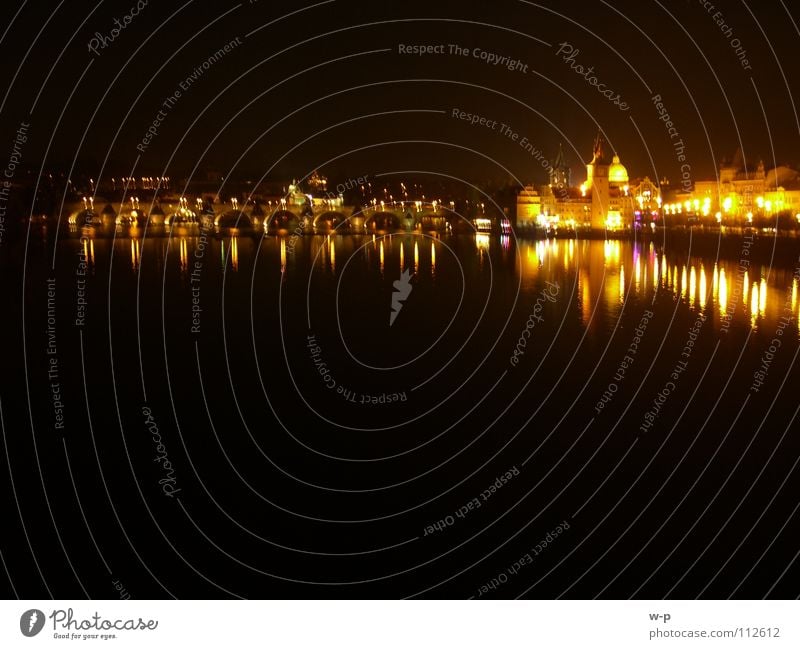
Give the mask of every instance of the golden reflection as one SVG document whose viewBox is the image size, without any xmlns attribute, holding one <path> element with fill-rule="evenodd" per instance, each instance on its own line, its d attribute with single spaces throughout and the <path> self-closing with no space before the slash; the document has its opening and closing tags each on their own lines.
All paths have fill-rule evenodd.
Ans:
<svg viewBox="0 0 800 649">
<path fill-rule="evenodd" d="M 384 271 L 385 263 L 384 241 L 382 240 L 381 239 L 379 246 L 379 250 L 380 268 L 382 272 Z"/>
<path fill-rule="evenodd" d="M 416 272 L 419 266 L 419 246 L 418 241 L 415 241 L 414 246 L 414 271 Z M 488 239 L 488 234 L 487 237 Z"/>
<path fill-rule="evenodd" d="M 238 237 L 231 237 L 231 258 L 232 268 L 234 271 L 238 271 L 239 264 L 238 249 Z"/>
<path fill-rule="evenodd" d="M 606 262 L 616 265 L 619 263 L 621 254 L 621 242 L 618 240 L 605 240 L 604 245 L 604 254 Z"/>
<path fill-rule="evenodd" d="M 753 275 L 739 271 L 736 263 L 728 259 L 704 261 L 700 258 L 669 258 L 661 253 L 641 254 L 628 243 L 622 243 L 617 265 L 615 261 L 619 242 L 558 242 L 542 240 L 535 242 L 519 242 L 519 264 L 507 264 L 520 270 L 526 287 L 531 286 L 533 280 L 546 280 L 567 283 L 577 281 L 577 316 L 587 326 L 593 311 L 599 315 L 598 322 L 607 323 L 618 315 L 619 306 L 632 296 L 638 305 L 651 290 L 669 292 L 692 309 L 705 311 L 710 309 L 720 322 L 734 306 L 736 312 L 729 315 L 738 322 L 771 329 L 768 319 L 777 317 L 779 304 L 791 305 L 793 318 L 797 319 L 800 308 L 800 276 L 787 278 L 785 288 L 768 284 L 760 266 L 752 265 Z M 482 264 L 489 248 L 489 236 L 475 237 Z M 572 261 L 564 265 L 571 255 Z"/>
<path fill-rule="evenodd" d="M 188 270 L 188 262 L 187 241 L 185 237 L 181 237 L 179 241 L 180 259 L 180 266 L 182 271 L 185 272 Z M 138 255 L 134 248 L 134 244 L 138 245 L 138 240 L 132 240 L 132 250 L 134 261 L 134 268 L 136 268 Z"/>
<path fill-rule="evenodd" d="M 536 244 L 535 248 L 536 254 L 539 260 L 543 260 L 544 256 L 545 256 L 546 252 L 545 242 L 540 240 Z M 488 239 L 487 242 L 488 245 Z"/>
<path fill-rule="evenodd" d="M 717 300 L 719 293 L 719 270 L 716 262 L 714 265 L 712 276 L 712 299 Z"/>
<path fill-rule="evenodd" d="M 434 242 L 431 242 L 431 268 L 433 272 L 435 272 L 436 266 L 436 253 L 435 246 Z"/>
<path fill-rule="evenodd" d="M 131 239 L 131 256 L 132 268 L 134 271 L 138 269 L 140 265 L 141 258 L 140 241 L 137 239 Z M 184 246 L 181 251 L 182 256 L 181 265 L 182 270 L 186 270 L 186 265 L 184 261 L 185 240 L 183 240 Z"/>
<path fill-rule="evenodd" d="M 404 243 L 402 240 L 400 243 L 400 265 L 401 273 L 404 269 L 405 271 L 404 252 Z"/>
<path fill-rule="evenodd" d="M 287 260 L 287 255 L 286 240 L 282 237 L 280 240 L 280 257 L 281 269 L 283 272 L 286 268 Z"/>
<path fill-rule="evenodd" d="M 526 258 L 532 268 L 538 268 L 539 264 L 539 258 L 537 252 L 537 247 L 529 247 L 527 250 Z"/>
<path fill-rule="evenodd" d="M 587 270 L 581 269 L 579 276 L 579 290 L 582 324 L 585 326 L 589 324 L 592 309 L 589 276 Z"/>
<path fill-rule="evenodd" d="M 700 276 L 699 291 L 699 296 L 701 307 L 705 308 L 707 304 L 708 300 L 708 296 L 707 279 L 705 270 L 703 265 L 701 263 L 699 272 Z"/>
<path fill-rule="evenodd" d="M 749 276 L 749 272 L 745 271 L 743 278 L 742 285 L 743 301 L 746 303 L 742 306 L 746 309 L 746 304 L 748 286 L 750 285 Z"/>
<path fill-rule="evenodd" d="M 335 271 L 336 263 L 336 239 L 334 235 L 329 235 L 329 256 L 331 268 L 332 271 Z"/>
<path fill-rule="evenodd" d="M 685 300 L 688 296 L 688 285 L 687 272 L 687 268 L 684 264 L 681 277 L 681 295 Z"/>
</svg>

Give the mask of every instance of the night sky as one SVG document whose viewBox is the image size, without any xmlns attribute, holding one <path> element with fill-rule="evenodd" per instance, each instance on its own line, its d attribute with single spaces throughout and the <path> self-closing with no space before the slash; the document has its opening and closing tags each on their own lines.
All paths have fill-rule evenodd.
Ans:
<svg viewBox="0 0 800 649">
<path fill-rule="evenodd" d="M 71 167 L 90 176 L 124 175 L 133 169 L 139 144 L 167 99 L 226 42 L 236 46 L 196 78 L 169 111 L 137 165 L 142 174 L 203 177 L 208 171 L 246 178 L 303 176 L 317 167 L 333 178 L 408 169 L 428 170 L 473 179 L 545 181 L 542 166 L 518 145 L 498 133 L 452 118 L 453 107 L 506 124 L 551 159 L 562 141 L 579 180 L 596 132 L 601 129 L 635 177 L 677 178 L 679 165 L 651 98 L 660 95 L 684 142 L 694 178 L 711 178 L 720 161 L 741 147 L 747 161 L 764 160 L 767 166 L 797 163 L 798 121 L 792 92 L 799 73 L 793 62 L 798 29 L 796 11 L 782 3 L 720 2 L 720 9 L 703 2 L 420 2 L 358 3 L 339 0 L 314 4 L 259 2 L 232 4 L 197 1 L 181 4 L 149 2 L 105 48 L 87 49 L 98 33 L 107 38 L 136 4 L 123 2 L 83 3 L 23 3 L 0 46 L 3 78 L 12 79 L 2 104 L 4 138 L 10 143 L 20 121 L 32 124 L 24 161 L 33 169 L 66 171 Z M 557 54 L 563 42 L 578 51 L 572 65 L 593 66 L 597 80 L 619 95 L 630 110 L 620 110 Z M 521 61 L 514 71 L 475 56 L 476 50 Z M 401 45 L 445 45 L 439 52 L 420 56 L 398 52 Z M 467 56 L 451 54 L 450 44 L 470 49 Z"/>
<path fill-rule="evenodd" d="M 4 342 L 0 391 L 0 590 L 7 598 L 111 598 L 195 598 L 675 598 L 796 597 L 799 580 L 800 438 L 797 433 L 800 344 L 800 189 L 789 173 L 785 198 L 737 182 L 718 212 L 705 188 L 675 216 L 674 192 L 637 180 L 669 181 L 669 189 L 715 177 L 724 158 L 748 167 L 800 166 L 798 0 L 354 1 L 40 0 L 3 5 L 0 40 L 0 340 Z M 572 190 L 517 194 L 521 186 L 544 184 L 560 145 L 572 170 Z M 580 191 L 599 131 L 607 144 L 594 172 L 602 178 L 615 151 L 629 171 Z M 322 182 L 285 189 L 316 171 L 350 194 L 322 196 Z M 538 558 L 505 588 L 488 589 L 530 552 Z M 172 178 L 168 187 L 121 186 L 127 176 Z M 394 188 L 402 182 L 415 184 L 402 199 Z"/>
</svg>

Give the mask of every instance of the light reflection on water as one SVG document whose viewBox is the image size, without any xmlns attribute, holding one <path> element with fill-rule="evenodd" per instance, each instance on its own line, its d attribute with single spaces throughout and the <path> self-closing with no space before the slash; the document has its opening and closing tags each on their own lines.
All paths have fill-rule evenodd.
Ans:
<svg viewBox="0 0 800 649">
<path fill-rule="evenodd" d="M 772 328 L 779 318 L 790 314 L 795 321 L 800 317 L 799 285 L 792 268 L 772 268 L 752 262 L 746 270 L 730 259 L 688 258 L 679 251 L 666 253 L 654 245 L 617 241 L 540 240 L 515 242 L 506 236 L 498 238 L 485 234 L 441 239 L 436 235 L 407 234 L 360 236 L 330 235 L 258 238 L 237 236 L 209 237 L 203 242 L 199 236 L 182 234 L 168 238 L 117 238 L 113 244 L 115 257 L 127 258 L 132 273 L 149 263 L 175 268 L 185 280 L 197 260 L 235 274 L 240 270 L 240 246 L 248 266 L 259 254 L 262 271 L 300 275 L 312 269 L 335 277 L 338 267 L 356 253 L 362 256 L 363 272 L 375 272 L 389 281 L 408 266 L 415 272 L 437 279 L 437 271 L 462 265 L 481 275 L 493 274 L 493 282 L 521 283 L 523 292 L 533 292 L 546 281 L 556 281 L 571 291 L 574 286 L 578 318 L 585 327 L 601 321 L 612 328 L 621 309 L 632 299 L 643 305 L 652 303 L 656 295 L 669 295 L 689 309 L 712 315 L 716 329 L 727 312 L 733 324 Z M 112 242 L 107 239 L 82 238 L 67 245 L 78 245 L 90 268 L 94 268 L 96 256 L 105 254 Z M 446 283 L 439 286 L 441 290 L 452 290 Z M 457 257 L 441 252 L 453 249 Z"/>
<path fill-rule="evenodd" d="M 557 279 L 570 283 L 577 280 L 577 294 L 583 324 L 587 324 L 595 307 L 609 316 L 617 315 L 619 306 L 634 298 L 642 304 L 651 303 L 656 292 L 669 294 L 691 309 L 714 316 L 715 326 L 719 327 L 721 319 L 729 310 L 733 322 L 745 323 L 754 328 L 773 325 L 780 317 L 791 315 L 796 320 L 800 314 L 798 307 L 798 281 L 791 269 L 772 268 L 752 262 L 746 270 L 738 262 L 722 259 L 716 260 L 659 253 L 653 244 L 636 244 L 618 241 L 571 241 L 578 253 L 568 252 L 564 242 L 537 241 L 519 243 L 522 278 L 528 284 Z M 562 262 L 566 272 L 560 279 L 552 272 L 554 260 Z"/>
</svg>

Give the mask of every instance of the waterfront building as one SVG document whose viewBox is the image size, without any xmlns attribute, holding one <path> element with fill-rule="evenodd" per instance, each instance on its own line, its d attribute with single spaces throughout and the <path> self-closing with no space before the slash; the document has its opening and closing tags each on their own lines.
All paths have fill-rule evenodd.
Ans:
<svg viewBox="0 0 800 649">
<path fill-rule="evenodd" d="M 800 172 L 788 166 L 778 166 L 767 171 L 762 160 L 754 170 L 747 168 L 740 150 L 731 160 L 723 160 L 720 166 L 718 179 L 696 181 L 693 191 L 677 196 L 665 205 L 665 215 L 683 215 L 693 219 L 739 224 L 753 223 L 754 219 L 771 218 L 781 214 L 800 219 Z"/>
<path fill-rule="evenodd" d="M 572 186 L 570 169 L 566 162 L 562 146 L 549 168 L 549 183 L 536 189 L 533 185 L 526 186 L 517 196 L 517 226 L 523 229 L 540 228 L 549 231 L 562 229 L 573 230 L 582 229 L 620 231 L 629 229 L 636 223 L 645 224 L 650 223 L 657 217 L 661 204 L 660 188 L 648 178 L 631 181 L 628 171 L 616 154 L 609 157 L 604 139 L 599 134 L 594 143 L 592 159 L 586 166 L 586 180 L 578 187 Z"/>
</svg>

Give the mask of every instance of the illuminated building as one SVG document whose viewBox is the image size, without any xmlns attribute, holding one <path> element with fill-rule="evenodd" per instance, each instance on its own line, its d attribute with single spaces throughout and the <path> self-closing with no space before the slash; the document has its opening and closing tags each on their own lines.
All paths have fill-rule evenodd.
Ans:
<svg viewBox="0 0 800 649">
<path fill-rule="evenodd" d="M 538 191 L 535 190 L 533 186 L 529 185 L 520 191 L 517 197 L 517 222 L 520 223 L 535 225 L 542 212 L 542 198 Z"/>
<path fill-rule="evenodd" d="M 517 225 L 523 229 L 537 227 L 549 231 L 561 229 L 585 229 L 615 231 L 626 231 L 636 223 L 651 222 L 657 218 L 661 203 L 660 188 L 647 178 L 632 184 L 628 171 L 617 155 L 607 158 L 603 137 L 599 135 L 595 141 L 592 160 L 586 165 L 586 181 L 576 188 L 570 185 L 570 171 L 561 147 L 549 171 L 550 183 L 536 190 L 533 186 L 527 186 L 517 196 Z"/>
<path fill-rule="evenodd" d="M 770 217 L 782 213 L 793 215 L 800 213 L 800 172 L 783 165 L 767 171 L 761 161 L 754 172 L 747 169 L 740 151 L 729 161 L 723 161 L 720 167 L 718 180 L 695 181 L 693 193 L 681 196 L 679 201 L 672 202 L 668 208 L 669 213 L 690 213 L 702 217 L 714 218 L 722 224 L 727 218 L 734 222 L 752 221 L 753 215 Z"/>
</svg>

